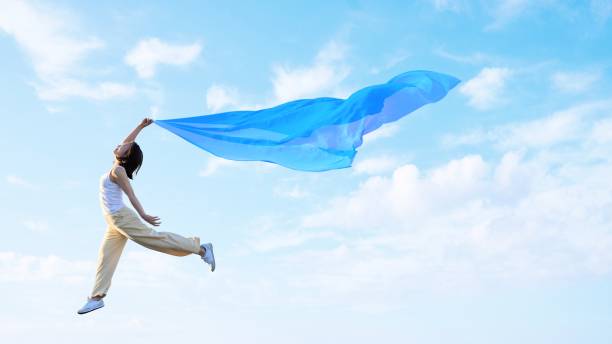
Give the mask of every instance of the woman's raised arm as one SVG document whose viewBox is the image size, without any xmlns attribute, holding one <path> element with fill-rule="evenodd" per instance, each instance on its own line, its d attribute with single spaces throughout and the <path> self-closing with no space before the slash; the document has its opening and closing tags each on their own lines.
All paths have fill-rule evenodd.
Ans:
<svg viewBox="0 0 612 344">
<path fill-rule="evenodd" d="M 123 143 L 127 143 L 134 142 L 136 138 L 140 132 L 143 128 L 149 125 L 153 122 L 153 119 L 149 118 L 144 118 L 140 124 L 123 140 Z"/>
</svg>

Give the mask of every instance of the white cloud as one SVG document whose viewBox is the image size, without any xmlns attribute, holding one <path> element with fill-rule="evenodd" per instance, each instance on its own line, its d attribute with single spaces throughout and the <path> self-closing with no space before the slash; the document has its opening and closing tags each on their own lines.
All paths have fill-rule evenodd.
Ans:
<svg viewBox="0 0 612 344">
<path fill-rule="evenodd" d="M 518 123 L 512 123 L 499 126 L 489 130 L 481 129 L 459 135 L 449 135 L 443 138 L 443 144 L 448 146 L 463 145 L 472 145 L 490 142 L 502 149 L 516 149 L 546 147 L 578 140 L 584 136 L 589 127 L 583 123 L 596 116 L 609 116 L 612 112 L 612 104 L 608 101 L 595 101 L 574 106 L 564 110 L 556 112 L 548 116 Z"/>
<path fill-rule="evenodd" d="M 69 190 L 76 189 L 81 187 L 85 184 L 82 180 L 72 179 L 66 179 L 68 180 L 63 180 L 60 186 L 63 189 Z"/>
<path fill-rule="evenodd" d="M 485 110 L 504 103 L 503 94 L 506 81 L 511 76 L 512 72 L 509 68 L 500 68 L 488 67 L 483 69 L 475 77 L 469 80 L 460 87 L 460 92 L 469 98 L 468 104 L 480 110 Z"/>
<path fill-rule="evenodd" d="M 207 89 L 206 94 L 206 105 L 209 110 L 213 112 L 217 112 L 222 109 L 229 107 L 235 107 L 239 105 L 239 99 L 237 90 L 235 88 L 214 84 Z"/>
<path fill-rule="evenodd" d="M 163 42 L 157 38 L 149 38 L 140 41 L 136 46 L 128 52 L 125 58 L 125 62 L 136 70 L 138 74 L 141 78 L 152 78 L 155 74 L 157 65 L 161 64 L 178 65 L 185 65 L 191 63 L 197 58 L 201 51 L 201 45 L 198 43 L 183 45 L 175 44 L 175 45 Z"/>
<path fill-rule="evenodd" d="M 278 65 L 273 68 L 274 75 L 273 80 L 274 92 L 277 102 L 284 102 L 296 99 L 329 95 L 329 93 L 344 93 L 339 87 L 341 82 L 348 76 L 350 69 L 344 62 L 347 48 L 342 44 L 332 40 L 322 49 L 318 53 L 312 66 L 292 68 L 287 66 Z"/>
<path fill-rule="evenodd" d="M 7 175 L 5 179 L 8 183 L 14 185 L 25 188 L 30 189 L 36 189 L 35 185 L 18 176 L 14 175 Z"/>
<path fill-rule="evenodd" d="M 399 124 L 395 123 L 387 123 L 380 127 L 376 130 L 370 132 L 363 136 L 363 140 L 364 144 L 373 142 L 378 140 L 382 138 L 386 138 L 391 137 L 395 135 L 399 132 L 401 128 Z"/>
<path fill-rule="evenodd" d="M 34 85 L 38 92 L 39 97 L 44 100 L 59 100 L 71 97 L 81 97 L 96 100 L 107 100 L 113 98 L 129 97 L 135 94 L 136 90 L 133 86 L 112 82 L 101 82 L 94 86 L 78 80 L 69 78 L 50 81 L 44 85 Z"/>
<path fill-rule="evenodd" d="M 459 12 L 464 5 L 462 0 L 430 0 L 436 9 L 436 10 L 443 11 L 447 10 L 450 11 Z"/>
<path fill-rule="evenodd" d="M 379 65 L 370 69 L 371 74 L 379 74 L 380 72 L 388 70 L 393 68 L 400 64 L 409 58 L 410 54 L 400 50 L 387 57 L 386 61 Z"/>
<path fill-rule="evenodd" d="M 95 270 L 97 262 L 93 260 L 78 260 L 64 258 L 53 254 L 44 256 L 30 255 L 10 251 L 0 252 L 0 282 L 20 282 L 45 281 L 60 285 L 65 284 L 82 284 L 91 287 L 90 283 L 94 283 Z M 122 284 L 129 286 L 135 286 L 140 287 L 144 285 L 155 286 L 169 285 L 169 280 L 176 282 L 188 280 L 194 277 L 177 267 L 179 263 L 174 260 L 146 249 L 136 251 L 124 252 L 120 262 L 121 267 L 115 277 L 119 276 Z"/>
<path fill-rule="evenodd" d="M 224 159 L 216 156 L 212 156 L 208 158 L 206 167 L 199 172 L 199 176 L 204 177 L 212 176 L 214 174 L 224 167 L 232 167 L 232 166 L 236 167 L 240 166 L 240 162 L 232 160 Z"/>
<path fill-rule="evenodd" d="M 37 72 L 42 78 L 63 75 L 71 70 L 74 65 L 92 50 L 101 48 L 103 44 L 99 39 L 90 37 L 81 39 L 72 36 L 68 33 L 76 31 L 71 25 L 75 20 L 70 14 L 47 7 L 36 7 L 25 1 L 14 1 L 8 0 L 3 2 L 3 10 L 0 14 L 0 28 L 14 37 L 31 58 Z"/>
<path fill-rule="evenodd" d="M 335 247 L 326 249 L 307 249 L 286 259 L 296 266 L 306 262 L 318 268 L 298 278 L 309 287 L 324 290 L 336 287 L 339 294 L 379 287 L 379 293 L 406 288 L 428 288 L 440 285 L 477 285 L 481 282 L 522 282 L 612 273 L 612 184 L 608 183 L 612 170 L 611 150 L 600 143 L 610 140 L 608 118 L 593 120 L 592 113 L 604 114 L 602 104 L 588 106 L 580 105 L 554 114 L 536 122 L 510 124 L 495 132 L 506 132 L 510 127 L 531 133 L 518 138 L 517 142 L 529 143 L 528 150 L 507 150 L 498 161 L 486 161 L 478 154 L 452 160 L 429 170 L 422 170 L 411 164 L 398 167 L 390 177 L 372 176 L 348 195 L 335 198 L 320 206 L 320 210 L 302 217 L 302 225 L 306 228 L 333 228 L 347 235 Z M 541 139 L 530 134 L 539 127 L 545 138 Z M 571 136 L 575 145 L 559 145 Z M 566 134 L 557 137 L 546 132 L 558 130 Z M 380 287 L 381 282 L 395 287 L 391 288 Z M 361 276 L 358 281 L 348 276 Z M 582 128 L 573 132 L 569 127 Z"/>
<path fill-rule="evenodd" d="M 30 281 L 55 280 L 59 282 L 70 283 L 82 282 L 88 278 L 91 279 L 95 271 L 93 261 L 83 261 L 79 260 L 73 261 L 62 258 L 55 255 L 41 256 L 24 255 L 19 253 L 10 252 L 0 252 L 0 281 L 7 282 Z"/>
<path fill-rule="evenodd" d="M 553 88 L 562 92 L 569 93 L 578 93 L 588 91 L 592 86 L 595 83 L 601 78 L 601 73 L 597 72 L 557 72 L 552 75 L 551 80 Z"/>
<path fill-rule="evenodd" d="M 591 11 L 596 18 L 601 22 L 605 22 L 609 19 L 612 14 L 612 1 L 608 0 L 591 0 L 590 3 Z"/>
<path fill-rule="evenodd" d="M 467 64 L 480 65 L 484 64 L 491 63 L 495 60 L 500 60 L 500 59 L 481 52 L 475 52 L 468 54 L 463 55 L 450 52 L 441 47 L 439 47 L 434 50 L 435 54 L 444 58 L 457 62 Z"/>
<path fill-rule="evenodd" d="M 529 7 L 529 6 L 534 4 L 534 1 L 524 0 L 500 0 L 495 3 L 492 13 L 494 21 L 486 27 L 487 30 L 491 30 L 498 29 L 508 23 L 508 22 L 524 13 Z"/>
<path fill-rule="evenodd" d="M 123 272 L 120 276 L 123 284 L 132 287 L 170 287 L 176 283 L 182 283 L 193 282 L 194 276 L 189 274 L 180 267 L 182 262 L 178 261 L 175 257 L 170 257 L 166 255 L 161 255 L 147 249 L 141 249 L 143 250 L 126 252 L 119 263 Z"/>
<path fill-rule="evenodd" d="M 279 167 L 275 164 L 261 161 L 241 161 L 221 158 L 214 155 L 211 155 L 208 159 L 205 167 L 198 172 L 199 177 L 208 177 L 216 174 L 220 171 L 225 169 L 234 168 L 249 168 L 252 172 L 267 173 Z"/>
<path fill-rule="evenodd" d="M 249 102 L 246 96 L 239 93 L 238 89 L 234 87 L 224 85 L 214 84 L 206 90 L 206 108 L 212 113 L 224 111 L 229 111 L 248 110 L 250 111 L 272 107 L 278 103 L 274 101 L 270 101 L 266 103 L 259 103 Z"/>
<path fill-rule="evenodd" d="M 381 156 L 362 160 L 357 160 L 353 167 L 354 172 L 358 174 L 381 174 L 391 170 L 398 166 L 398 162 L 395 158 L 388 156 Z"/>
<path fill-rule="evenodd" d="M 484 29 L 488 31 L 497 30 L 501 29 L 508 24 L 517 19 L 538 11 L 546 12 L 546 15 L 552 15 L 564 17 L 572 24 L 575 20 L 577 14 L 582 14 L 586 8 L 597 22 L 604 24 L 609 19 L 612 14 L 612 1 L 608 0 L 594 0 L 578 2 L 572 2 L 553 0 L 496 0 L 485 2 L 484 8 L 487 8 L 492 20 Z"/>
<path fill-rule="evenodd" d="M 266 252 L 293 247 L 300 246 L 311 240 L 326 238 L 325 239 L 338 237 L 334 233 L 330 232 L 284 230 L 281 232 L 267 233 L 265 236 L 250 240 L 248 244 L 254 252 Z"/>
<path fill-rule="evenodd" d="M 295 185 L 291 187 L 278 186 L 274 188 L 274 194 L 276 195 L 284 198 L 299 199 L 307 197 L 310 193 L 302 188 L 298 185 Z"/>
<path fill-rule="evenodd" d="M 27 227 L 27 228 L 35 232 L 44 232 L 48 231 L 49 227 L 48 223 L 46 221 L 40 220 L 27 220 L 22 223 Z"/>
<path fill-rule="evenodd" d="M 160 113 L 160 109 L 159 106 L 153 105 L 154 106 L 150 106 L 149 111 L 149 115 L 155 120 Z"/>
<path fill-rule="evenodd" d="M 464 145 L 475 145 L 491 139 L 492 135 L 491 131 L 486 131 L 482 129 L 476 129 L 469 132 L 460 134 L 447 134 L 443 136 L 441 141 L 444 146 L 449 147 Z"/>
<path fill-rule="evenodd" d="M 331 40 L 318 52 L 312 65 L 303 67 L 290 67 L 286 65 L 277 64 L 272 67 L 272 80 L 274 91 L 274 97 L 262 103 L 252 103 L 243 101 L 244 97 L 235 87 L 223 85 L 214 84 L 206 90 L 206 105 L 209 111 L 216 112 L 222 110 L 251 110 L 267 108 L 295 99 L 323 96 L 331 96 L 341 98 L 348 96 L 351 92 L 341 86 L 341 82 L 348 76 L 350 69 L 344 61 L 346 54 L 347 47 L 341 43 Z M 388 63 L 398 63 L 406 57 L 396 57 Z"/>
<path fill-rule="evenodd" d="M 85 329 L 68 325 L 74 322 L 75 311 L 80 307 L 93 286 L 97 263 L 94 255 L 91 260 L 73 259 L 52 254 L 48 255 L 33 255 L 10 251 L 0 252 L 0 282 L 5 289 L 3 304 L 7 303 L 0 313 L 3 323 L 0 329 L 3 335 L 14 331 L 14 335 L 24 339 L 23 329 L 36 330 L 45 329 L 48 336 L 55 337 L 66 328 L 71 328 L 72 332 L 82 330 L 90 332 L 91 328 Z M 162 294 L 170 295 L 158 307 L 163 304 L 175 306 L 181 298 L 170 293 L 177 285 L 192 286 L 200 282 L 203 269 L 201 260 L 192 257 L 193 260 L 182 260 L 128 244 L 113 278 L 113 285 L 110 292 L 115 305 L 119 305 L 122 298 L 130 294 L 142 296 L 141 292 L 144 288 L 148 290 L 157 290 L 151 296 Z M 147 305 L 139 305 L 138 297 L 132 300 L 137 305 L 141 315 L 147 314 Z M 10 317 L 14 322 L 6 324 L 5 317 Z M 193 262 L 194 271 L 187 271 L 190 266 L 189 262 Z M 126 327 L 132 327 L 139 324 L 127 324 Z M 204 290 L 201 285 L 194 290 Z M 30 316 L 36 313 L 35 320 Z M 193 301 L 194 295 L 189 296 Z M 225 272 L 221 271 L 222 277 Z"/>
<path fill-rule="evenodd" d="M 612 172 L 612 164 L 592 168 L 582 165 L 577 175 L 566 181 L 567 177 L 554 172 L 555 166 L 535 160 L 523 160 L 520 154 L 509 152 L 497 166 L 491 166 L 476 155 L 456 160 L 423 175 L 414 165 L 400 166 L 390 178 L 373 177 L 350 196 L 332 202 L 328 209 L 305 218 L 305 225 L 318 227 L 322 226 L 369 233 L 363 240 L 344 240 L 343 257 L 332 266 L 325 256 L 333 256 L 336 250 L 322 250 L 308 255 L 308 261 L 317 266 L 327 266 L 319 272 L 305 278 L 316 281 L 341 270 L 373 277 L 353 286 L 344 284 L 345 288 L 363 288 L 381 276 L 399 288 L 404 287 L 401 276 L 412 281 L 417 277 L 418 283 L 435 283 L 439 279 L 448 279 L 463 284 L 477 283 L 480 278 L 499 280 L 527 280 L 565 277 L 583 273 L 594 274 L 609 273 L 612 256 L 611 208 L 601 204 L 611 204 L 610 188 L 605 187 L 593 194 L 593 186 L 602 182 L 606 171 Z M 376 261 L 370 267 L 351 263 L 360 256 L 369 256 L 368 261 Z M 381 252 L 395 252 L 391 256 Z"/>
<path fill-rule="evenodd" d="M 612 119 L 604 119 L 596 122 L 592 128 L 590 138 L 595 142 L 599 144 L 609 144 L 612 140 Z"/>
<path fill-rule="evenodd" d="M 129 86 L 111 82 L 106 82 L 93 86 L 79 80 L 84 73 L 80 65 L 81 61 L 90 53 L 103 47 L 103 42 L 95 37 L 85 36 L 81 33 L 82 29 L 77 25 L 78 19 L 72 14 L 67 11 L 22 1 L 5 0 L 2 4 L 2 11 L 0 11 L 0 29 L 12 36 L 29 57 L 33 65 L 39 80 L 33 84 L 37 90 L 40 98 L 47 100 L 58 100 L 73 96 L 102 100 L 118 96 L 129 96 L 135 91 Z"/>
<path fill-rule="evenodd" d="M 581 109 L 575 108 L 557 112 L 547 117 L 530 121 L 523 123 L 506 126 L 498 130 L 497 139 L 499 144 L 504 147 L 519 147 L 526 146 L 530 147 L 537 146 L 542 147 L 576 139 L 580 126 Z"/>
<path fill-rule="evenodd" d="M 526 17 L 534 13 L 548 15 L 552 15 L 566 19 L 570 25 L 575 22 L 577 15 L 581 15 L 590 6 L 590 12 L 599 22 L 605 22 L 609 17 L 612 12 L 612 2 L 609 0 L 594 0 L 577 2 L 573 2 L 553 0 L 494 0 L 485 2 L 483 7 L 487 10 L 492 18 L 492 22 L 487 25 L 484 29 L 488 31 L 498 30 L 522 17 Z"/>
<path fill-rule="evenodd" d="M 497 15 L 506 18 L 513 17 L 521 13 L 526 9 L 529 4 L 529 0 L 499 0 L 497 7 Z"/>
<path fill-rule="evenodd" d="M 59 113 L 63 111 L 64 111 L 64 109 L 60 107 L 48 105 L 48 106 L 45 107 L 48 112 L 51 113 Z"/>
</svg>

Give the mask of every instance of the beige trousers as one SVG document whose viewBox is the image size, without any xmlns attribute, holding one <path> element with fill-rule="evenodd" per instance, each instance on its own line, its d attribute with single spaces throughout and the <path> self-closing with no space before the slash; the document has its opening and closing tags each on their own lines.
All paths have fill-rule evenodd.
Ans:
<svg viewBox="0 0 612 344">
<path fill-rule="evenodd" d="M 124 247 L 128 238 L 143 246 L 157 251 L 177 256 L 184 256 L 192 254 L 198 254 L 200 249 L 200 240 L 198 237 L 186 238 L 177 234 L 166 232 L 158 232 L 143 223 L 136 212 L 130 208 L 124 207 L 112 214 L 106 214 L 105 217 L 108 227 L 103 239 L 99 252 L 95 282 L 91 296 L 105 296 L 111 284 L 111 281 Z"/>
</svg>

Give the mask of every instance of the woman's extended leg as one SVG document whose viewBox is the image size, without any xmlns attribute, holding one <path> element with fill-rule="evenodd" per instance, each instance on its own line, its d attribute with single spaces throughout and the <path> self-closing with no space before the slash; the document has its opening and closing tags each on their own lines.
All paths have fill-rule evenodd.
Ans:
<svg viewBox="0 0 612 344">
<path fill-rule="evenodd" d="M 91 296 L 94 298 L 101 298 L 105 296 L 111 284 L 111 281 L 121 255 L 128 238 L 111 225 L 109 225 L 100 248 L 97 266 L 95 284 Z"/>
<path fill-rule="evenodd" d="M 118 212 L 112 215 L 111 219 L 117 230 L 135 242 L 150 249 L 177 256 L 184 256 L 192 254 L 200 254 L 201 250 L 200 243 L 200 239 L 196 237 L 187 238 L 175 233 L 165 232 L 158 232 L 147 226 L 140 220 L 135 212 L 129 208 L 125 207 Z"/>
</svg>

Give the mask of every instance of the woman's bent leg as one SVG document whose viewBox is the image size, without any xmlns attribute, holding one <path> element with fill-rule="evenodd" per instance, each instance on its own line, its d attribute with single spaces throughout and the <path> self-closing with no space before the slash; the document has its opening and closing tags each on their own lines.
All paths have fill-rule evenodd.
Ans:
<svg viewBox="0 0 612 344">
<path fill-rule="evenodd" d="M 97 266 L 95 284 L 91 296 L 94 297 L 101 297 L 105 296 L 111 284 L 111 281 L 121 255 L 127 241 L 127 238 L 121 233 L 111 226 L 109 225 L 100 248 Z"/>
<path fill-rule="evenodd" d="M 167 232 L 158 232 L 144 224 L 133 210 L 124 207 L 120 212 L 115 214 L 113 218 L 114 223 L 118 230 L 135 242 L 150 249 L 177 256 L 184 256 L 192 254 L 199 254 L 200 250 L 200 239 L 197 237 L 184 237 L 178 234 Z"/>
</svg>

